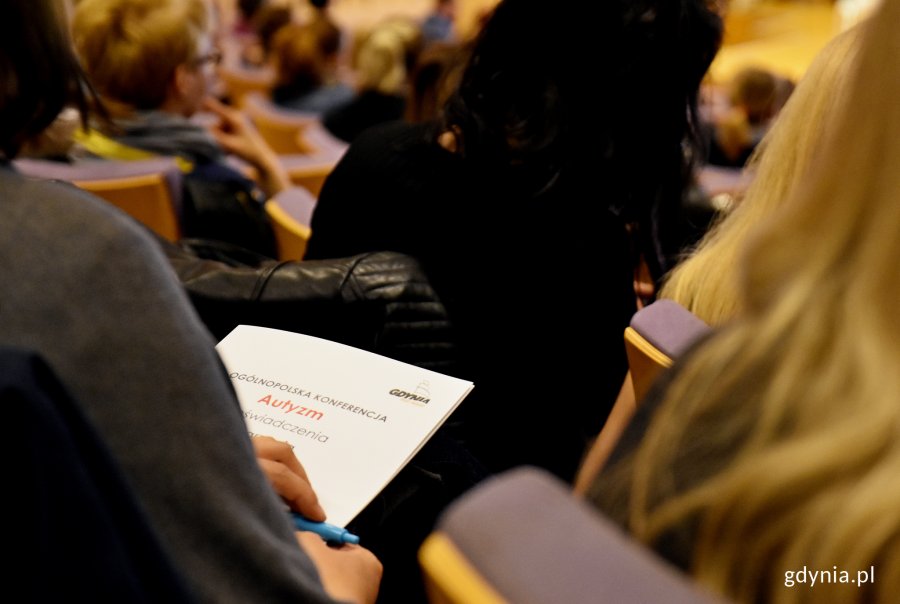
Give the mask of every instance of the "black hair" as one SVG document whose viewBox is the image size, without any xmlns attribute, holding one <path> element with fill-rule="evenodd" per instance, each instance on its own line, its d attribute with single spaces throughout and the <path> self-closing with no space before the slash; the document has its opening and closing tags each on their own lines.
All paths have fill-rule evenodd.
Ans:
<svg viewBox="0 0 900 604">
<path fill-rule="evenodd" d="M 7 160 L 14 158 L 25 142 L 44 131 L 67 105 L 76 106 L 85 120 L 89 101 L 93 94 L 74 55 L 64 16 L 62 3 L 57 0 L 4 0 L 0 5 L 0 78 L 3 84 L 0 94 L 0 149 Z"/>
<path fill-rule="evenodd" d="M 238 11 L 245 20 L 251 20 L 262 7 L 267 4 L 268 0 L 238 0 L 237 5 Z"/>
<path fill-rule="evenodd" d="M 493 174 L 507 172 L 511 183 L 532 195 L 539 195 L 562 180 L 587 185 L 628 221 L 643 226 L 647 245 L 660 236 L 653 232 L 665 213 L 667 200 L 679 203 L 687 185 L 690 151 L 696 140 L 696 102 L 699 85 L 721 43 L 722 21 L 706 0 L 605 0 L 596 3 L 577 0 L 503 0 L 496 8 L 479 35 L 458 89 L 448 102 L 441 130 L 454 133 L 459 154 Z"/>
</svg>

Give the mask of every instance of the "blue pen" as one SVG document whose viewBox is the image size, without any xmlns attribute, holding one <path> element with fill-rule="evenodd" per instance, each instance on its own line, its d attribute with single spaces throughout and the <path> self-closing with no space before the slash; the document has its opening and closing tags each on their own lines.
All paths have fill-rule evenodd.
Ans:
<svg viewBox="0 0 900 604">
<path fill-rule="evenodd" d="M 353 544 L 358 544 L 360 540 L 358 536 L 351 533 L 346 529 L 324 522 L 316 522 L 308 520 L 295 512 L 291 512 L 294 525 L 297 530 L 313 532 L 322 537 L 326 542 L 342 544 L 346 543 Z"/>
</svg>

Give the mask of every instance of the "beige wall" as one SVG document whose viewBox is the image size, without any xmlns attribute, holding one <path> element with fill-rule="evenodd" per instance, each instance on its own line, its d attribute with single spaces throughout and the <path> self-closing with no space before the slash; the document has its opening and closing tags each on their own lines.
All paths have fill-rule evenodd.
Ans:
<svg viewBox="0 0 900 604">
<path fill-rule="evenodd" d="M 711 66 L 710 73 L 711 79 L 716 82 L 727 82 L 741 69 L 751 66 L 765 68 L 795 80 L 799 79 L 818 52 L 841 28 L 841 21 L 833 4 L 822 0 L 792 3 L 768 0 L 750 3 L 746 8 L 732 8 L 726 18 L 726 30 L 725 43 Z"/>
<path fill-rule="evenodd" d="M 352 29 L 370 26 L 381 19 L 389 16 L 402 15 L 421 19 L 433 6 L 434 0 L 332 0 L 332 10 L 335 18 L 345 26 Z M 499 0 L 457 0 L 457 22 L 460 33 L 464 36 L 470 35 L 473 31 L 478 18 L 483 11 L 491 9 Z"/>
<path fill-rule="evenodd" d="M 399 15 L 420 18 L 427 13 L 433 4 L 433 0 L 331 0 L 331 9 L 335 20 L 348 29 L 366 28 L 386 17 Z M 485 10 L 489 10 L 500 0 L 456 0 L 458 16 L 457 20 L 460 33 L 465 36 L 472 33 L 478 16 Z M 234 15 L 235 0 L 217 0 L 222 7 L 223 14 L 229 21 Z M 306 0 L 272 0 L 276 3 L 294 5 L 301 16 L 308 6 Z"/>
</svg>

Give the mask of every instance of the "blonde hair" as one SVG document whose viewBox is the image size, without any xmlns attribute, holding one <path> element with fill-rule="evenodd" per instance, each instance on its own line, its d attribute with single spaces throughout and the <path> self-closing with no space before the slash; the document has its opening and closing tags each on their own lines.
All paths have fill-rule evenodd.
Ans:
<svg viewBox="0 0 900 604">
<path fill-rule="evenodd" d="M 748 169 L 753 175 L 753 179 L 742 199 L 730 213 L 719 220 L 699 243 L 692 254 L 673 269 L 664 282 L 659 297 L 675 300 L 712 326 L 734 317 L 740 309 L 734 268 L 750 232 L 784 202 L 809 175 L 810 168 L 822 144 L 822 135 L 844 101 L 847 93 L 845 83 L 856 54 L 856 30 L 850 30 L 835 38 L 821 51 L 793 93 L 769 132 L 749 161 Z"/>
<path fill-rule="evenodd" d="M 408 70 L 412 63 L 412 59 L 422 42 L 421 32 L 416 22 L 406 19 L 395 19 L 377 25 L 361 42 L 355 54 L 354 61 L 358 85 L 361 90 L 376 90 L 382 94 L 395 95 L 404 94 L 408 78 Z"/>
<path fill-rule="evenodd" d="M 900 0 L 885 0 L 873 19 L 861 25 L 856 69 L 847 85 L 846 101 L 829 127 L 815 171 L 749 243 L 741 284 L 743 316 L 692 355 L 675 378 L 631 462 L 629 527 L 638 538 L 655 545 L 687 529 L 692 535 L 691 570 L 698 580 L 740 602 L 815 603 L 894 602 L 900 583 L 900 371 L 900 320 L 896 311 L 900 295 L 897 261 L 900 256 L 900 169 L 900 40 L 894 28 L 900 21 Z M 833 584 L 785 588 L 786 573 L 804 567 L 831 572 L 875 569 L 877 580 L 864 584 Z M 822 128 L 824 124 L 807 122 L 807 129 Z"/>
<path fill-rule="evenodd" d="M 89 79 L 103 97 L 142 110 L 159 108 L 163 103 L 177 67 L 197 59 L 197 49 L 200 37 L 211 29 L 209 7 L 204 0 L 81 0 L 76 9 L 72 24 L 75 46 Z"/>
</svg>

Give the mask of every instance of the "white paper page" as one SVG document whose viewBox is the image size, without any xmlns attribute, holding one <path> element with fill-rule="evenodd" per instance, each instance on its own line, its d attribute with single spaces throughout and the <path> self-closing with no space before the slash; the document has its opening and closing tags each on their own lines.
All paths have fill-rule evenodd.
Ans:
<svg viewBox="0 0 900 604">
<path fill-rule="evenodd" d="M 470 391 L 473 383 L 419 368 L 348 346 L 292 332 L 241 325 L 216 346 L 235 387 L 250 433 L 269 436 L 290 443 L 306 471 L 331 524 L 345 526 L 372 500 L 421 447 Z"/>
</svg>

